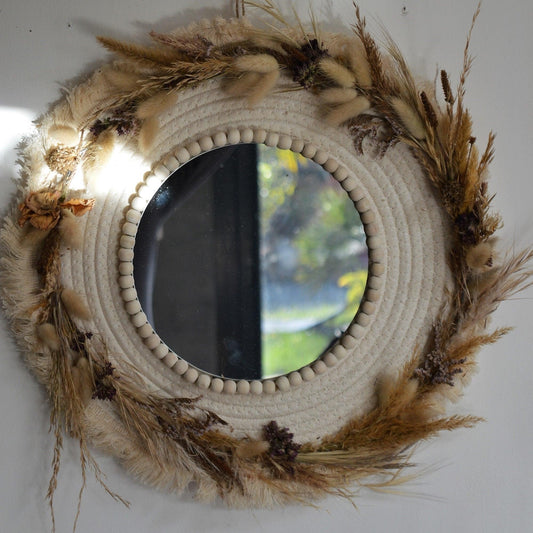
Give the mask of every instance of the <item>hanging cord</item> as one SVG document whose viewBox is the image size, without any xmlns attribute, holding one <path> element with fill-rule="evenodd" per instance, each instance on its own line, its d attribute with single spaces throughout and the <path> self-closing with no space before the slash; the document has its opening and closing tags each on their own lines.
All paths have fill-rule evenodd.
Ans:
<svg viewBox="0 0 533 533">
<path fill-rule="evenodd" d="M 240 18 L 245 16 L 245 0 L 235 0 L 235 4 L 236 18 Z"/>
</svg>

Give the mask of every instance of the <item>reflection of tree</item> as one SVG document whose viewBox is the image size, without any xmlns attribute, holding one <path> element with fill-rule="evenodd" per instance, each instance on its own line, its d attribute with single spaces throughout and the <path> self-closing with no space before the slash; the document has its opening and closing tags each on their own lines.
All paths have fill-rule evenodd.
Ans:
<svg viewBox="0 0 533 533">
<path fill-rule="evenodd" d="M 352 204 L 345 193 L 329 174 L 316 164 L 290 151 L 261 147 L 259 171 L 261 204 L 262 251 L 265 267 L 264 274 L 271 279 L 309 283 L 317 286 L 336 280 L 347 272 L 357 270 L 365 266 L 366 254 L 364 246 L 364 231 Z"/>
</svg>

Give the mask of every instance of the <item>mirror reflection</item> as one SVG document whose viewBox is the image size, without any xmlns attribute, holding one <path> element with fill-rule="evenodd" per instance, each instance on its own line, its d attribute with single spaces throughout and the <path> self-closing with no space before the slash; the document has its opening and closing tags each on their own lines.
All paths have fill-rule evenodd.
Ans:
<svg viewBox="0 0 533 533">
<path fill-rule="evenodd" d="M 213 374 L 236 379 L 258 379 L 277 376 L 299 369 L 317 359 L 343 332 L 357 311 L 366 283 L 368 259 L 363 226 L 353 204 L 337 182 L 319 165 L 291 151 L 251 144 L 223 147 L 201 155 L 174 172 L 153 197 L 141 219 L 134 252 L 134 277 L 141 305 L 158 334 L 173 351 L 196 367 Z"/>
</svg>

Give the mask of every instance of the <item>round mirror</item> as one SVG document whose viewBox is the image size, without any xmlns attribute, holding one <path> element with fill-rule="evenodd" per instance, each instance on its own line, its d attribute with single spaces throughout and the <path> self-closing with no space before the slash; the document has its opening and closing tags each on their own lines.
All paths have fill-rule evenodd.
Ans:
<svg viewBox="0 0 533 533">
<path fill-rule="evenodd" d="M 322 167 L 294 152 L 253 144 L 239 144 L 204 153 L 175 171 L 152 198 L 141 219 L 134 248 L 134 278 L 141 305 L 157 333 L 176 354 L 203 371 L 235 379 L 260 379 L 289 373 L 314 361 L 339 337 L 354 317 L 365 289 L 368 266 L 368 257 L 363 226 L 352 202 L 340 186 Z"/>
</svg>

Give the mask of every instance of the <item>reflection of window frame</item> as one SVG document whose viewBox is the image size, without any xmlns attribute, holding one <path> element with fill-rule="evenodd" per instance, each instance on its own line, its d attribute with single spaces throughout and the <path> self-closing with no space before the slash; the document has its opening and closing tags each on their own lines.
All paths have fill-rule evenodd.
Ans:
<svg viewBox="0 0 533 533">
<path fill-rule="evenodd" d="M 211 237 L 208 241 L 197 240 L 197 246 L 214 246 L 212 270 L 214 279 L 214 292 L 212 296 L 216 325 L 216 345 L 208 344 L 202 348 L 206 357 L 204 370 L 235 379 L 261 379 L 261 314 L 259 260 L 259 233 L 257 169 L 257 146 L 252 144 L 248 145 L 243 144 L 219 149 L 206 153 L 182 167 L 170 177 L 160 189 L 145 211 L 137 234 L 134 263 L 135 267 L 135 278 L 139 299 L 151 323 L 155 325 L 152 310 L 152 298 L 158 253 L 158 242 L 156 237 L 166 219 L 178 208 L 187 210 L 185 200 L 204 184 L 207 180 L 211 180 L 211 193 L 202 205 L 202 211 L 209 220 Z M 158 330 L 159 335 L 166 341 L 180 332 Z M 181 353 L 170 340 L 169 345 L 190 362 L 192 354 Z M 180 277 L 179 264 L 174 264 L 176 277 Z M 189 226 L 184 229 L 190 233 L 196 228 Z M 197 284 L 187 288 L 194 291 Z"/>
</svg>

